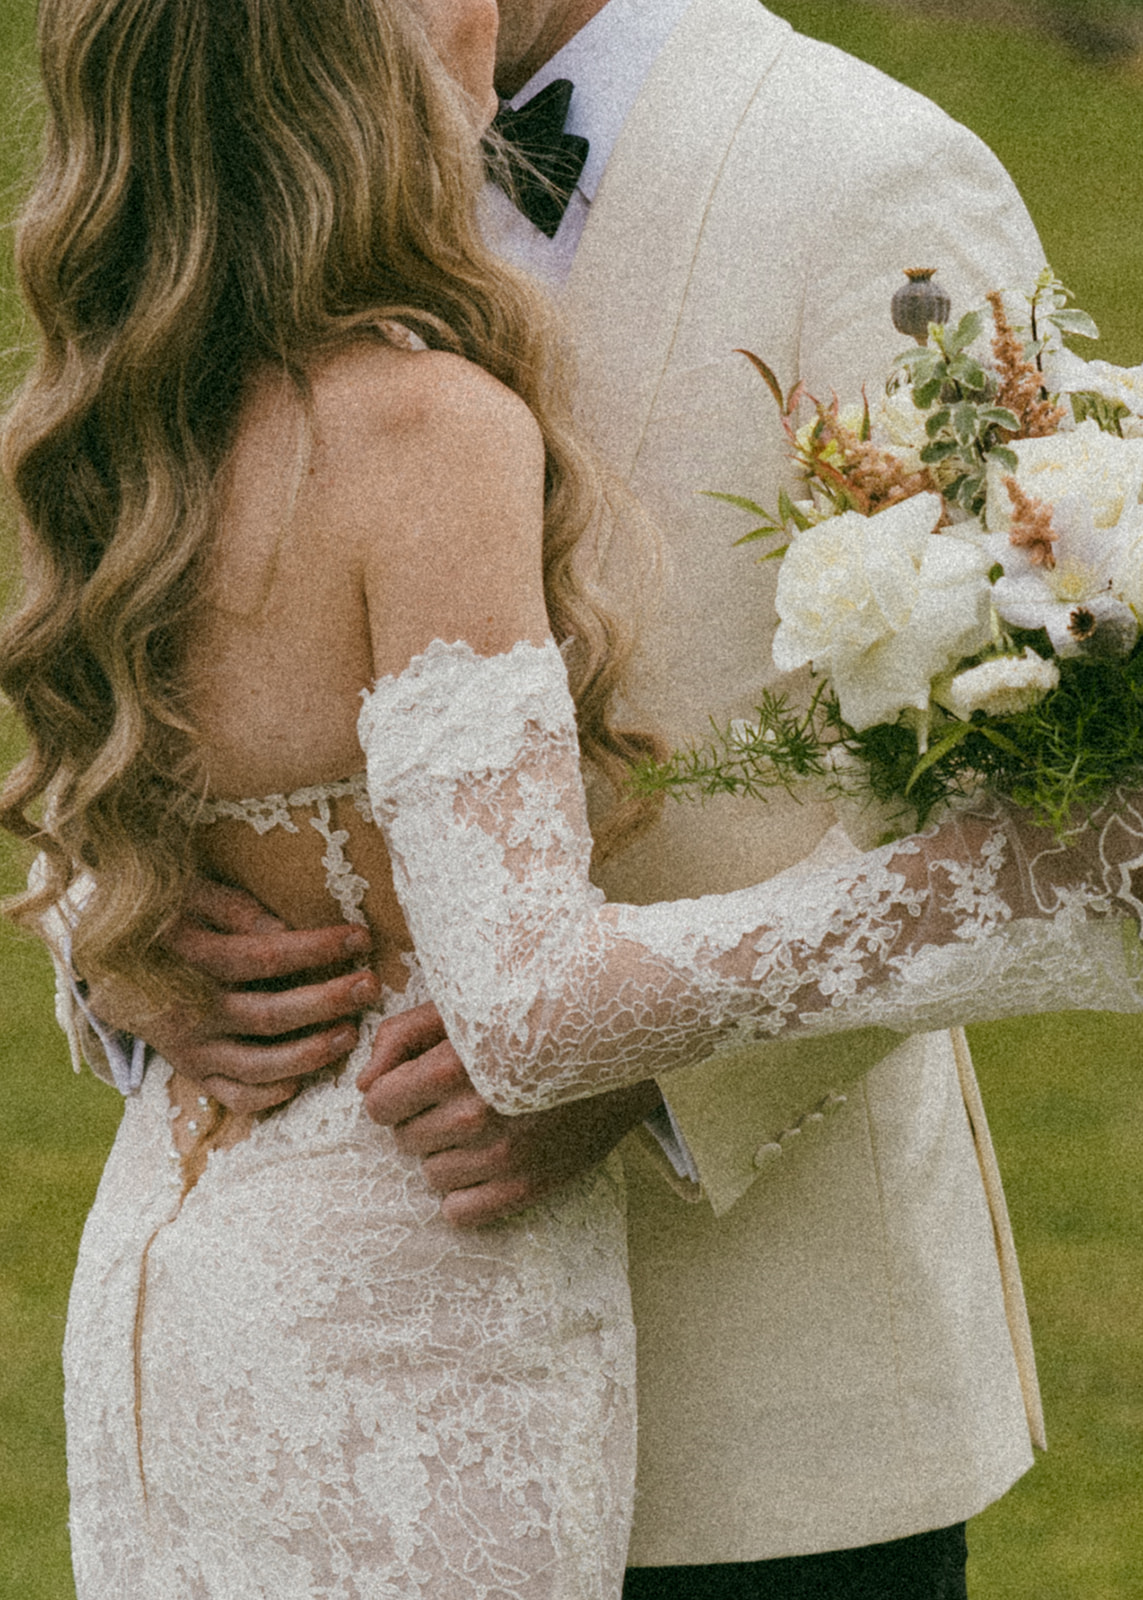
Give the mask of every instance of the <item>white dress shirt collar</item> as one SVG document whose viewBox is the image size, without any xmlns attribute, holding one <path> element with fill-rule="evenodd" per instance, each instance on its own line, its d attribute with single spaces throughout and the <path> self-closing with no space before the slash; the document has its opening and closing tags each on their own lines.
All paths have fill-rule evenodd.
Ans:
<svg viewBox="0 0 1143 1600">
<path fill-rule="evenodd" d="M 516 108 L 557 78 L 570 78 L 574 87 L 565 131 L 588 138 L 590 150 L 577 188 L 587 201 L 593 199 L 606 163 L 656 57 L 689 6 L 691 0 L 611 0 L 523 86 L 510 103 Z"/>
<path fill-rule="evenodd" d="M 691 0 L 608 0 L 604 7 L 524 85 L 510 103 L 516 108 L 557 78 L 569 78 L 574 86 L 565 130 L 589 139 L 589 157 L 556 236 L 551 240 L 524 218 L 500 190 L 490 185 L 486 211 L 490 238 L 505 256 L 558 294 L 566 283 L 602 173 L 656 57 L 690 5 Z"/>
</svg>

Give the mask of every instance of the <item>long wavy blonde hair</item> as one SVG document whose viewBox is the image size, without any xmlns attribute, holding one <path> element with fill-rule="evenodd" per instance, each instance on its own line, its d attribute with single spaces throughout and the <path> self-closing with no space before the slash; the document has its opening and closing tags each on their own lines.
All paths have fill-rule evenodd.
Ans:
<svg viewBox="0 0 1143 1600">
<path fill-rule="evenodd" d="M 610 710 L 630 645 L 592 587 L 589 530 L 598 526 L 599 483 L 569 430 L 561 361 L 549 311 L 528 283 L 489 253 L 477 226 L 482 160 L 465 97 L 442 70 L 414 10 L 401 0 L 41 0 L 39 42 L 48 113 L 44 159 L 18 229 L 17 262 L 23 291 L 40 329 L 38 360 L 5 423 L 2 463 L 21 510 L 26 595 L 0 640 L 0 685 L 30 732 L 30 751 L 0 795 L 0 823 L 43 849 L 49 868 L 41 887 L 12 903 L 13 915 L 31 927 L 81 871 L 95 882 L 74 939 L 74 962 L 87 978 L 125 977 L 155 1007 L 197 992 L 194 980 L 161 945 L 194 867 L 182 796 L 201 783 L 180 665 L 211 551 L 215 483 L 231 441 L 244 384 L 253 369 L 274 362 L 303 388 L 312 353 L 363 336 L 391 317 L 485 368 L 526 400 L 547 442 L 544 590 L 555 637 L 575 639 L 570 668 L 583 752 L 619 790 L 630 764 L 654 746 L 651 736 L 615 727 Z M 617 802 L 596 837 L 606 851 L 639 830 L 645 808 Z"/>
</svg>

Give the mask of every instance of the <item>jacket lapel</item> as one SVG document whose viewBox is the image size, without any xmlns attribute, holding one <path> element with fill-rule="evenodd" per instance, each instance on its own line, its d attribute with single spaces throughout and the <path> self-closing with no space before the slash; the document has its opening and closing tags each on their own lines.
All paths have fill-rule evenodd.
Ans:
<svg viewBox="0 0 1143 1600">
<path fill-rule="evenodd" d="M 597 192 L 568 283 L 564 303 L 581 364 L 577 385 L 583 419 L 620 474 L 630 475 L 670 349 L 710 197 L 736 128 L 791 34 L 790 27 L 752 0 L 695 0 L 661 52 L 620 135 Z"/>
</svg>

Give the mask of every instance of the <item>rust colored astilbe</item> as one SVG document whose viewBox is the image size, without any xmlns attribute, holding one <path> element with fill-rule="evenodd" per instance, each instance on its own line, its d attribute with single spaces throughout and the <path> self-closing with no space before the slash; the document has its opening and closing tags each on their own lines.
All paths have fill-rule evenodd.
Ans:
<svg viewBox="0 0 1143 1600">
<path fill-rule="evenodd" d="M 861 514 L 870 515 L 923 492 L 935 491 L 937 487 L 927 467 L 911 472 L 899 457 L 860 437 L 839 422 L 837 400 L 828 409 L 818 406 L 818 425 L 813 456 L 813 470 L 827 483 L 845 492 Z M 823 458 L 830 445 L 835 446 L 836 456 L 832 461 Z"/>
<path fill-rule="evenodd" d="M 1009 536 L 1009 544 L 1026 551 L 1033 566 L 1054 569 L 1056 563 L 1052 546 L 1059 537 L 1052 527 L 1052 508 L 1048 503 L 1029 495 L 1021 489 L 1015 477 L 1007 474 L 1003 481 L 1013 507 Z"/>
<path fill-rule="evenodd" d="M 1064 414 L 1044 393 L 1042 376 L 1034 362 L 1025 357 L 1022 344 L 1008 321 L 1000 292 L 994 291 L 987 296 L 995 324 L 992 351 L 1001 381 L 994 403 L 1012 411 L 1019 420 L 1019 427 L 1015 433 L 1004 432 L 1005 439 L 1042 437 L 1055 433 Z"/>
</svg>

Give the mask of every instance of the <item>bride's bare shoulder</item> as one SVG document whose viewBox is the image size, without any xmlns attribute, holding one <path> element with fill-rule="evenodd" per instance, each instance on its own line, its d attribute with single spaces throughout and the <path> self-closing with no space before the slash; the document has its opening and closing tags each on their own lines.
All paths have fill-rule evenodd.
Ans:
<svg viewBox="0 0 1143 1600">
<path fill-rule="evenodd" d="M 542 444 L 539 427 L 524 401 L 484 369 L 447 351 L 402 349 L 370 340 L 336 352 L 315 363 L 310 377 L 315 430 L 327 452 L 359 456 L 362 469 L 400 474 L 420 471 L 430 461 L 435 471 L 470 470 L 474 457 L 517 471 L 523 460 L 542 463 Z"/>
</svg>

